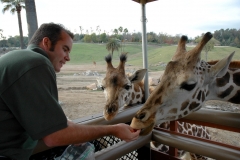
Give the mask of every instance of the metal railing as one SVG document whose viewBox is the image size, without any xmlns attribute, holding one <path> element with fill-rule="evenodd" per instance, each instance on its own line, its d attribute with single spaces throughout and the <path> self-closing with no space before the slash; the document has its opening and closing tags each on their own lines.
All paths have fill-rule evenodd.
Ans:
<svg viewBox="0 0 240 160">
<path fill-rule="evenodd" d="M 154 129 L 152 133 L 146 136 L 140 136 L 136 141 L 125 143 L 127 142 L 122 141 L 116 144 L 96 152 L 95 151 L 95 156 L 96 160 L 117 159 L 146 145 L 152 140 L 174 147 L 185 150 L 190 152 L 199 154 L 216 159 L 225 159 L 232 160 L 240 158 L 240 148 L 233 146 L 191 136 L 179 133 L 172 131 L 161 130 Z M 228 130 L 240 133 L 240 114 L 238 113 L 227 112 L 205 109 L 200 109 L 200 110 L 180 120 L 185 122 L 217 128 Z M 106 125 L 120 123 L 127 123 L 131 122 L 132 118 L 142 105 L 138 105 L 119 113 L 114 119 L 110 121 L 106 121 L 101 114 L 93 116 L 88 117 L 74 120 L 75 123 L 80 124 L 102 124 Z M 38 145 L 34 153 L 41 152 L 47 149 L 44 145 Z M 156 159 L 156 156 L 166 153 L 161 153 L 154 151 L 150 159 Z"/>
</svg>

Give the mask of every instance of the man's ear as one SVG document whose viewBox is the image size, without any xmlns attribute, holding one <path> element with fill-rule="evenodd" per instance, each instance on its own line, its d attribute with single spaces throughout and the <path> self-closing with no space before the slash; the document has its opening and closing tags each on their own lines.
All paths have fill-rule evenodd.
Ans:
<svg viewBox="0 0 240 160">
<path fill-rule="evenodd" d="M 45 50 L 49 50 L 51 47 L 51 42 L 49 38 L 48 37 L 44 37 L 42 41 L 42 45 Z"/>
</svg>

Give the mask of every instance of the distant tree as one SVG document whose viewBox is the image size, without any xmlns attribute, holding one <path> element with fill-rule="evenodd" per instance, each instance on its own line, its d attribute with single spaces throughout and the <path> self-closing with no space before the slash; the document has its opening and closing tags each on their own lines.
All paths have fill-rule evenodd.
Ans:
<svg viewBox="0 0 240 160">
<path fill-rule="evenodd" d="M 84 42 L 90 43 L 91 41 L 91 35 L 87 34 L 84 36 Z"/>
<path fill-rule="evenodd" d="M 113 53 L 116 49 L 117 52 L 120 46 L 120 40 L 115 38 L 111 38 L 113 39 L 110 39 L 108 43 L 106 44 L 106 48 L 110 53 L 111 51 L 111 53 L 113 57 Z"/>
<path fill-rule="evenodd" d="M 82 35 L 82 31 L 85 30 L 81 27 L 83 26 L 79 26 L 81 35 Z"/>
<path fill-rule="evenodd" d="M 25 1 L 23 0 L 2 0 L 0 1 L 4 4 L 6 4 L 3 9 L 2 12 L 4 13 L 9 10 L 10 10 L 10 11 L 13 15 L 16 11 L 17 12 L 18 18 L 19 29 L 20 35 L 20 45 L 22 50 L 24 48 L 23 35 L 22 27 L 21 16 L 21 11 L 23 7 L 25 10 Z"/>
<path fill-rule="evenodd" d="M 1 39 L 5 39 L 7 38 L 3 36 L 3 31 L 4 30 L 0 29 L 0 41 Z"/>
<path fill-rule="evenodd" d="M 240 41 L 238 37 L 237 36 L 234 40 L 235 45 L 239 48 L 240 48 Z"/>
<path fill-rule="evenodd" d="M 101 35 L 100 33 L 100 41 L 105 43 L 106 41 L 107 43 L 107 37 L 106 33 L 102 33 Z"/>
<path fill-rule="evenodd" d="M 80 35 L 77 33 L 78 34 L 74 34 L 74 38 L 73 41 L 79 41 L 80 39 Z"/>
<path fill-rule="evenodd" d="M 91 36 L 91 42 L 96 43 L 97 41 L 97 37 L 95 33 L 92 33 Z"/>
<path fill-rule="evenodd" d="M 38 28 L 37 15 L 36 13 L 35 0 L 25 0 L 26 14 L 27 23 L 28 27 L 28 40 L 29 42 L 35 32 Z"/>
<path fill-rule="evenodd" d="M 118 34 L 118 29 L 114 29 L 113 32 L 115 35 L 116 37 Z"/>
</svg>

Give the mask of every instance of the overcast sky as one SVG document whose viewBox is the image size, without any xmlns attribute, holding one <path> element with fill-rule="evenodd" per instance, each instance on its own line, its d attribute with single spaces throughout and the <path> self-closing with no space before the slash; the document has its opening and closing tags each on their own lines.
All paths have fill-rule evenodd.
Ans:
<svg viewBox="0 0 240 160">
<path fill-rule="evenodd" d="M 231 28 L 240 29 L 240 0 L 157 0 L 159 1 L 151 2 L 146 4 L 146 15 L 147 21 L 146 26 L 147 32 L 164 33 L 171 35 L 181 34 L 182 35 L 186 35 L 192 38 L 209 31 L 214 32 L 215 30 Z M 129 33 L 142 31 L 141 22 L 141 5 L 131 0 L 50 0 L 35 0 L 38 22 L 39 27 L 43 23 L 51 22 L 60 23 L 75 33 L 80 33 L 79 26 L 82 26 L 84 32 L 92 27 L 95 32 L 97 26 L 100 26 L 101 32 L 105 31 L 111 33 L 112 30 L 121 26 L 128 29 Z M 3 29 L 3 35 L 7 37 L 11 35 L 12 36 L 19 35 L 17 14 L 12 15 L 9 11 L 4 14 L 0 11 L 0 29 Z M 28 35 L 25 10 L 21 11 L 22 18 L 23 32 L 24 36 Z M 0 2 L 1 11 L 4 5 Z"/>
</svg>

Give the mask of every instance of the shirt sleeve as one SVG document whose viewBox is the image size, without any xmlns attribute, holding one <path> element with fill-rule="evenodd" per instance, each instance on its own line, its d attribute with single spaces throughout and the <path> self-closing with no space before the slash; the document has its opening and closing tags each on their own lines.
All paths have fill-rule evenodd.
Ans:
<svg viewBox="0 0 240 160">
<path fill-rule="evenodd" d="M 8 88 L 2 95 L 3 98 L 6 104 L 22 127 L 23 127 L 34 140 L 40 139 L 47 135 L 64 128 L 67 127 L 67 120 L 65 115 L 61 107 L 58 102 L 58 94 L 56 82 L 56 76 L 51 66 L 44 64 L 31 69 L 25 73 Z"/>
</svg>

